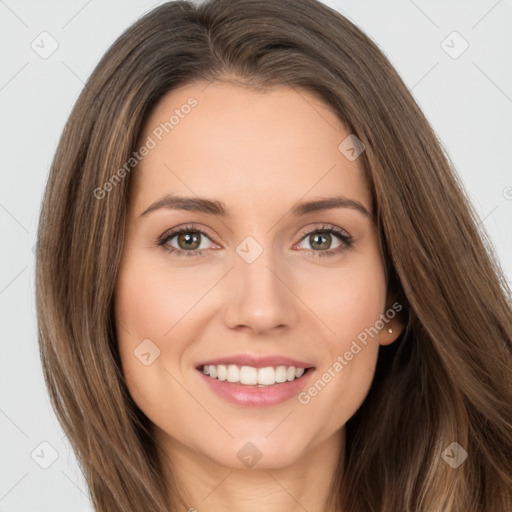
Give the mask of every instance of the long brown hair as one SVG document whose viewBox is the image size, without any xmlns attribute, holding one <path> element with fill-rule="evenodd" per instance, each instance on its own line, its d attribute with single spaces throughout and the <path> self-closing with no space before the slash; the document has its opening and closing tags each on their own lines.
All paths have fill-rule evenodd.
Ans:
<svg viewBox="0 0 512 512">
<path fill-rule="evenodd" d="M 111 177 L 132 157 L 144 122 L 162 95 L 178 86 L 193 82 L 228 80 L 254 87 L 284 85 L 308 91 L 323 99 L 366 147 L 361 157 L 371 189 L 388 277 L 388 287 L 404 307 L 405 330 L 396 342 L 380 349 L 374 381 L 364 403 L 347 424 L 345 470 L 333 474 L 332 503 L 350 512 L 449 511 L 509 512 L 512 505 L 512 333 L 511 292 L 487 238 L 449 160 L 416 102 L 386 57 L 369 38 L 342 15 L 315 0 L 212 0 L 198 5 L 185 1 L 168 2 L 154 9 L 120 35 L 92 73 L 67 122 L 52 165 L 40 216 L 36 276 L 37 310 L 41 358 L 52 404 L 83 469 L 96 510 L 103 512 L 179 510 L 179 492 L 172 494 L 164 481 L 148 418 L 138 409 L 127 390 L 118 355 L 113 309 L 114 287 L 122 249 L 130 170 L 114 182 Z M 441 455 L 455 441 L 468 452 L 468 458 L 455 470 Z"/>
</svg>

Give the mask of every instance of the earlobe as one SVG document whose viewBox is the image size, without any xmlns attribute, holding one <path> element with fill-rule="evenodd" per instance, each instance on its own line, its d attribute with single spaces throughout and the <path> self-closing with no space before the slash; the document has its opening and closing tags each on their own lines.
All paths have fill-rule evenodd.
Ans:
<svg viewBox="0 0 512 512">
<path fill-rule="evenodd" d="M 393 319 L 388 322 L 381 330 L 379 336 L 379 343 L 382 345 L 388 345 L 392 343 L 399 337 L 403 330 L 403 326 L 397 319 Z"/>
</svg>

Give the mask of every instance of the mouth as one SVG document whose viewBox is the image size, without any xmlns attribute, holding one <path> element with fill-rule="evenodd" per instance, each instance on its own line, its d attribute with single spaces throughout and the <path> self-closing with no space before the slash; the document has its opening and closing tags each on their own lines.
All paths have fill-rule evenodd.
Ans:
<svg viewBox="0 0 512 512">
<path fill-rule="evenodd" d="M 214 359 L 200 361 L 195 367 L 199 377 L 215 395 L 237 406 L 250 407 L 266 407 L 283 403 L 296 397 L 314 376 L 316 369 L 310 362 L 303 361 L 283 355 L 260 355 L 247 353 L 222 356 Z"/>
<path fill-rule="evenodd" d="M 226 364 L 204 364 L 195 368 L 209 378 L 215 380 L 244 386 L 261 388 L 283 384 L 304 379 L 306 375 L 314 369 L 314 367 L 286 366 L 284 365 L 274 366 L 256 367 L 244 365 Z"/>
</svg>

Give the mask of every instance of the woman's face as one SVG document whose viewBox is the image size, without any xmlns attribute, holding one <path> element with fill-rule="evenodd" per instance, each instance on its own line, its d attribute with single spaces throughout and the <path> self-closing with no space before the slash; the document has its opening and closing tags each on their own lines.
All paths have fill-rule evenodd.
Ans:
<svg viewBox="0 0 512 512">
<path fill-rule="evenodd" d="M 391 343 L 398 333 L 395 321 L 379 323 L 390 304 L 386 300 L 386 285 L 376 228 L 372 219 L 370 193 L 365 182 L 357 147 L 336 115 L 323 102 L 306 91 L 280 87 L 265 93 L 216 82 L 184 86 L 166 95 L 148 119 L 139 144 L 140 164 L 133 170 L 126 236 L 116 289 L 116 321 L 123 369 L 132 398 L 155 426 L 155 434 L 170 446 L 179 445 L 224 466 L 278 467 L 291 464 L 336 435 L 363 402 L 373 378 L 379 343 Z M 211 362 L 212 376 L 205 375 L 202 365 Z M 329 199 L 333 203 L 310 204 Z"/>
</svg>

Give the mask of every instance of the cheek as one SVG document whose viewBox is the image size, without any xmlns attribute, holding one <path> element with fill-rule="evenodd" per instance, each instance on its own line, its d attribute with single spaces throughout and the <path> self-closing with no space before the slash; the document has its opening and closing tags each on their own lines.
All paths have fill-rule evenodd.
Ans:
<svg viewBox="0 0 512 512">
<path fill-rule="evenodd" d="M 115 311 L 118 345 L 122 367 L 130 393 L 139 407 L 145 412 L 162 409 L 157 397 L 169 395 L 171 387 L 179 395 L 180 389 L 167 372 L 173 373 L 186 351 L 190 339 L 194 339 L 194 329 L 197 329 L 197 323 L 188 321 L 205 292 L 204 275 L 200 276 L 194 271 L 185 272 L 181 269 L 172 270 L 164 258 L 155 263 L 155 257 L 149 258 L 137 251 L 128 252 L 120 267 L 115 292 Z"/>
<path fill-rule="evenodd" d="M 326 427 L 328 431 L 333 431 L 347 422 L 364 401 L 372 383 L 379 347 L 379 335 L 375 325 L 385 310 L 386 286 L 383 268 L 376 252 L 372 257 L 359 259 L 356 263 L 339 271 L 335 280 L 332 275 L 325 286 L 317 288 L 312 299 L 321 314 L 321 320 L 332 332 L 323 338 L 325 356 L 317 378 L 301 397 L 301 403 L 312 405 L 321 417 L 329 418 Z"/>
<path fill-rule="evenodd" d="M 199 301 L 204 292 L 204 283 L 201 279 L 195 278 L 189 273 L 180 271 L 170 272 L 168 267 L 142 258 L 134 259 L 120 269 L 116 291 L 116 319 L 130 334 L 132 341 L 150 338 L 162 343 L 171 338 L 173 329 Z M 121 343 L 127 338 L 123 336 Z"/>
<path fill-rule="evenodd" d="M 351 265 L 342 266 L 334 272 L 330 268 L 330 273 L 323 276 L 317 276 L 317 286 L 310 287 L 308 294 L 308 299 L 318 313 L 320 320 L 329 328 L 330 334 L 329 338 L 331 348 L 338 351 L 358 335 L 374 325 L 385 309 L 386 291 L 386 286 L 383 267 L 376 253 L 369 256 L 358 258 Z"/>
<path fill-rule="evenodd" d="M 161 398 L 167 395 L 172 387 L 172 378 L 165 372 L 169 365 L 167 359 L 170 355 L 168 345 L 172 335 L 172 328 L 183 315 L 183 296 L 178 285 L 174 284 L 175 290 L 168 286 L 168 279 L 161 279 L 164 274 L 154 264 L 132 256 L 131 260 L 126 261 L 120 268 L 115 294 L 115 314 L 118 346 L 123 372 L 130 395 L 141 410 L 150 418 L 157 417 L 163 409 Z M 173 340 L 173 353 L 180 352 L 179 339 Z"/>
<path fill-rule="evenodd" d="M 165 352 L 165 333 L 169 331 L 177 320 L 175 318 L 180 298 L 177 293 L 166 293 L 166 284 L 151 264 L 131 256 L 120 268 L 115 293 L 115 315 L 117 330 L 118 347 L 124 373 L 128 381 L 138 390 L 140 395 L 146 389 L 150 388 L 154 380 L 153 376 L 163 369 L 162 363 Z M 137 390 L 133 390 L 136 396 Z"/>
</svg>

